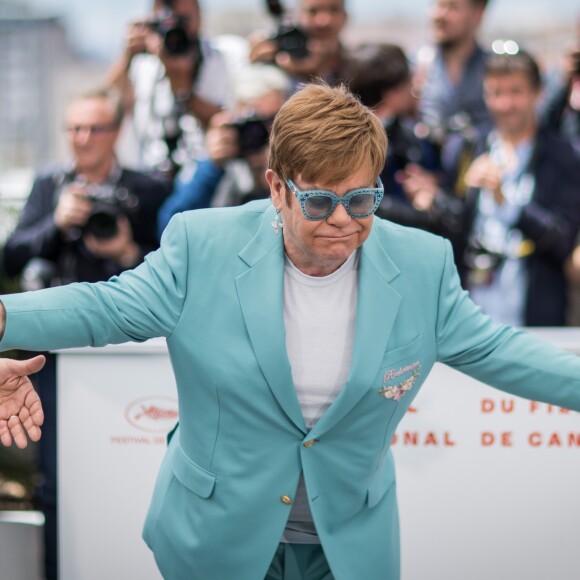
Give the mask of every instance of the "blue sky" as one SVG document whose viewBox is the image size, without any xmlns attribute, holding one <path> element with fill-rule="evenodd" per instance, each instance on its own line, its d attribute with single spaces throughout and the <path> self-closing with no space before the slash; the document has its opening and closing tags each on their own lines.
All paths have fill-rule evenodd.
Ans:
<svg viewBox="0 0 580 580">
<path fill-rule="evenodd" d="M 102 58 L 108 59 L 120 50 L 126 24 L 131 19 L 147 13 L 153 0 L 101 0 L 91 3 L 81 0 L 18 0 L 38 7 L 43 11 L 62 15 L 68 25 L 70 38 L 81 52 L 97 54 Z M 486 17 L 486 26 L 492 27 L 514 22 L 514 32 L 523 26 L 541 30 L 548 23 L 569 23 L 580 19 L 580 7 L 577 0 L 491 0 Z M 426 13 L 432 0 L 347 0 L 347 8 L 353 22 L 378 21 L 396 17 L 413 17 L 426 18 Z M 201 0 L 204 12 L 209 13 L 230 10 L 240 10 L 256 11 L 261 10 L 265 3 L 261 0 Z M 293 2 L 286 0 L 286 6 L 291 7 Z"/>
</svg>

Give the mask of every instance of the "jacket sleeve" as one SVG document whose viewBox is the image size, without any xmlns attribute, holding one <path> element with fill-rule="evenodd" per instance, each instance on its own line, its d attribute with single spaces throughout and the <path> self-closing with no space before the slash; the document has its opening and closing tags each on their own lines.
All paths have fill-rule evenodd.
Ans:
<svg viewBox="0 0 580 580">
<path fill-rule="evenodd" d="M 165 201 L 158 212 L 157 223 L 158 233 L 160 237 L 171 218 L 178 212 L 209 207 L 212 198 L 220 181 L 224 175 L 224 169 L 208 159 L 199 162 L 193 175 L 188 179 L 182 180 L 178 178 L 172 194 Z"/>
<path fill-rule="evenodd" d="M 4 296 L 2 300 L 7 312 L 5 333 L 0 345 L 0 349 L 52 350 L 72 347 L 95 346 L 132 341 L 140 342 L 158 336 L 169 336 L 179 321 L 187 289 L 188 261 L 189 248 L 183 216 L 178 216 L 171 223 L 163 237 L 160 249 L 148 255 L 143 264 L 108 281 L 93 284 L 81 283 L 38 291 Z"/>
<path fill-rule="evenodd" d="M 580 226 L 580 206 L 578 202 L 580 178 L 580 159 L 569 144 L 546 131 L 541 131 L 537 138 L 541 152 L 533 169 L 536 185 L 532 200 L 523 209 L 515 226 L 522 231 L 524 235 L 533 241 L 537 254 L 560 265 L 570 253 L 575 245 L 577 233 Z"/>
<path fill-rule="evenodd" d="M 518 396 L 580 411 L 580 358 L 558 348 L 523 331 L 495 323 L 471 301 L 466 291 L 462 289 L 452 256 L 450 244 L 446 240 L 445 263 L 441 278 L 436 333 L 438 360 L 492 386 Z"/>
</svg>

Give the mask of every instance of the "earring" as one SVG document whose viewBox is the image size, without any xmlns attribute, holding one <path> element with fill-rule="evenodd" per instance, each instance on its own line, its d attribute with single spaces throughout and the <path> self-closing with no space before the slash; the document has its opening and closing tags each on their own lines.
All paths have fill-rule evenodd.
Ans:
<svg viewBox="0 0 580 580">
<path fill-rule="evenodd" d="M 283 224 L 281 219 L 280 210 L 278 210 L 277 209 L 275 218 L 271 225 L 272 225 L 273 228 L 276 235 L 278 235 L 279 229 L 283 228 Z"/>
</svg>

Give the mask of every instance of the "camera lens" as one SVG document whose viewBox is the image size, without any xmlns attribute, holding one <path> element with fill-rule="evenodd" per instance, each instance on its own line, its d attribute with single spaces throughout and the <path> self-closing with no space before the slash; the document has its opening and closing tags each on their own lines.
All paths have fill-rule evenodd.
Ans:
<svg viewBox="0 0 580 580">
<path fill-rule="evenodd" d="M 105 240 L 110 239 L 116 236 L 118 232 L 118 228 L 117 219 L 121 212 L 117 206 L 110 204 L 95 204 L 92 212 L 85 226 L 84 231 L 92 235 L 99 240 Z"/>
<path fill-rule="evenodd" d="M 168 55 L 182 55 L 188 52 L 190 46 L 190 42 L 186 31 L 182 27 L 176 26 L 165 31 L 164 40 L 164 48 Z"/>
</svg>

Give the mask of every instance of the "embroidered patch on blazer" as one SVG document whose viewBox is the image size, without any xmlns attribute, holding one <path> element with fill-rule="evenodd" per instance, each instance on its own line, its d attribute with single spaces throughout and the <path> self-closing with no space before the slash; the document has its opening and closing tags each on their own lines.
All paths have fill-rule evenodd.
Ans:
<svg viewBox="0 0 580 580">
<path fill-rule="evenodd" d="M 421 365 L 419 361 L 415 361 L 409 365 L 397 369 L 390 369 L 386 371 L 383 377 L 383 387 L 377 392 L 381 395 L 388 399 L 394 399 L 395 401 L 399 401 L 407 391 L 413 387 L 415 382 L 420 375 L 421 369 Z M 401 376 L 411 371 L 412 371 L 412 374 L 397 384 L 393 385 L 388 385 L 388 382 Z"/>
</svg>

